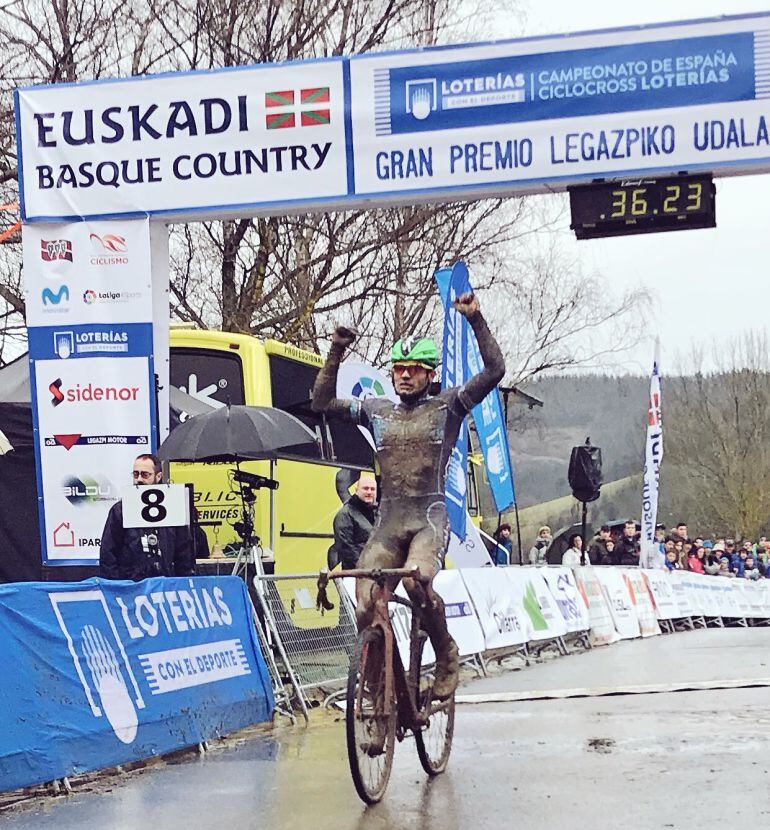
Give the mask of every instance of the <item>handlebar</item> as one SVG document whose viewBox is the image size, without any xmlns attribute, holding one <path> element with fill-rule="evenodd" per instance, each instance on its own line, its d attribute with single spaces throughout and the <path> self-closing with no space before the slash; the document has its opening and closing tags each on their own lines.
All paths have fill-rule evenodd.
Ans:
<svg viewBox="0 0 770 830">
<path fill-rule="evenodd" d="M 431 577 L 421 575 L 419 567 L 408 568 L 394 569 L 383 568 L 367 569 L 358 569 L 342 570 L 331 573 L 326 567 L 320 571 L 317 583 L 318 591 L 316 603 L 316 608 L 324 610 L 332 610 L 335 606 L 328 598 L 326 590 L 330 579 L 337 580 L 349 577 L 357 579 L 370 579 L 381 585 L 389 578 L 403 579 L 407 578 L 412 579 L 424 585 L 428 585 L 431 581 Z"/>
</svg>

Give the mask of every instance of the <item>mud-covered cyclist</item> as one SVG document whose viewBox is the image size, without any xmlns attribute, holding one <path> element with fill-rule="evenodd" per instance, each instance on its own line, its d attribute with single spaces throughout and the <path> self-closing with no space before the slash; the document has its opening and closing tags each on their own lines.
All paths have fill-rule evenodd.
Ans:
<svg viewBox="0 0 770 830">
<path fill-rule="evenodd" d="M 359 559 L 359 569 L 419 567 L 421 574 L 433 578 L 443 566 L 448 538 L 448 523 L 444 498 L 444 485 L 451 456 L 464 418 L 502 379 L 505 369 L 502 353 L 489 330 L 473 294 L 463 294 L 454 303 L 456 310 L 466 317 L 475 333 L 485 368 L 461 387 L 445 390 L 434 396 L 428 393 L 440 360 L 435 343 L 428 339 L 401 339 L 394 345 L 391 356 L 393 384 L 400 401 L 396 404 L 387 399 L 343 400 L 335 397 L 338 368 L 346 348 L 355 340 L 355 332 L 339 326 L 333 336 L 329 357 L 317 378 L 313 392 L 312 410 L 353 422 L 369 429 L 375 441 L 381 477 L 381 500 L 378 521 Z M 425 590 L 412 580 L 404 580 L 404 586 L 413 602 L 427 606 L 422 620 L 437 657 L 433 696 L 440 699 L 449 698 L 457 686 L 459 671 L 458 649 L 447 629 L 443 600 L 429 587 Z M 371 622 L 371 581 L 357 580 L 357 622 L 360 631 Z"/>
</svg>

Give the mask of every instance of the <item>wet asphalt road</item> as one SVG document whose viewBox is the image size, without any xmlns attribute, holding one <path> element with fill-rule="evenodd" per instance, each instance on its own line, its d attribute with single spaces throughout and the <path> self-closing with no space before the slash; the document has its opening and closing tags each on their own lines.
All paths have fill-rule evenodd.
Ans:
<svg viewBox="0 0 770 830">
<path fill-rule="evenodd" d="M 739 827 L 743 830 L 770 827 L 770 687 L 471 705 L 459 706 L 452 760 L 446 773 L 430 783 L 419 766 L 412 740 L 398 746 L 389 791 L 381 804 L 365 810 L 351 785 L 344 748 L 344 727 L 338 715 L 317 712 L 310 729 L 283 727 L 216 748 L 201 760 L 190 754 L 176 763 L 106 780 L 102 790 L 45 801 L 0 815 L 2 830 L 108 828 L 112 830 L 152 830 L 269 828 L 279 830 L 378 830 L 388 828 L 419 828 L 423 830 L 463 830 L 473 827 L 537 830 L 678 828 L 685 830 Z M 606 686 L 615 684 L 770 678 L 770 629 L 692 632 L 621 644 L 464 684 L 464 694 Z"/>
</svg>

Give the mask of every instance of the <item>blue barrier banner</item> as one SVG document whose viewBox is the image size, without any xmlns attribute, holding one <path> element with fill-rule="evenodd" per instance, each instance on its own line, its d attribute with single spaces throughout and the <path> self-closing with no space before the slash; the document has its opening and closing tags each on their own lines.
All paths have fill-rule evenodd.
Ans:
<svg viewBox="0 0 770 830">
<path fill-rule="evenodd" d="M 5 710 L 0 739 L 0 790 L 4 791 L 165 753 L 270 719 L 274 706 L 270 680 L 259 647 L 245 583 L 237 577 L 154 578 L 137 583 L 93 579 L 78 583 L 20 583 L 0 586 L 0 654 L 4 668 L 0 680 L 0 694 Z"/>
<path fill-rule="evenodd" d="M 510 507 L 515 501 L 514 482 L 505 422 L 499 390 L 495 389 L 479 404 L 473 408 L 472 412 L 487 472 L 489 483 L 498 513 L 502 512 Z M 434 274 L 443 303 L 446 309 L 452 277 L 457 270 L 457 284 L 460 293 L 472 290 L 469 279 L 467 268 L 464 263 L 458 262 L 453 269 L 441 269 Z M 466 322 L 466 353 L 467 373 L 465 380 L 482 370 L 483 363 L 475 336 Z"/>
</svg>

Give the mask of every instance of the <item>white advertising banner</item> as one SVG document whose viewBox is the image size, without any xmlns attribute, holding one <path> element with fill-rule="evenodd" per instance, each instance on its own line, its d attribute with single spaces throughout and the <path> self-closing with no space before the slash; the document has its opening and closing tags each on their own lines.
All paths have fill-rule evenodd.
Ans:
<svg viewBox="0 0 770 830">
<path fill-rule="evenodd" d="M 545 580 L 566 624 L 567 632 L 571 633 L 585 631 L 590 628 L 589 610 L 585 600 L 578 588 L 574 575 L 570 569 L 565 567 L 550 567 L 539 570 Z"/>
<path fill-rule="evenodd" d="M 461 657 L 483 652 L 485 646 L 483 633 L 467 589 L 459 571 L 455 570 L 445 570 L 438 573 L 433 584 L 435 589 L 444 601 L 448 629 L 457 644 Z M 408 666 L 411 623 L 411 611 L 406 607 L 397 603 L 391 603 L 389 610 L 395 636 L 402 661 Z M 435 655 L 429 641 L 423 650 L 423 663 L 427 664 L 435 661 Z M 351 578 L 343 581 L 344 586 L 355 605 L 355 580 Z M 396 590 L 397 595 L 406 598 L 407 595 L 401 583 Z"/>
<path fill-rule="evenodd" d="M 153 321 L 149 222 L 144 219 L 24 225 L 22 239 L 24 266 L 25 300 L 28 326 L 66 331 L 73 325 L 101 324 L 110 321 L 125 323 L 144 323 Z M 63 336 L 57 344 L 58 356 L 65 358 L 73 355 L 90 356 L 85 344 L 75 344 Z M 119 355 L 127 350 L 116 342 L 114 354 Z"/>
<path fill-rule="evenodd" d="M 657 171 L 749 166 L 770 156 L 770 136 L 765 99 L 770 93 L 766 56 L 770 50 L 770 22 L 766 16 L 611 31 L 411 52 L 360 55 L 351 60 L 351 98 L 354 134 L 355 188 L 357 195 L 435 194 L 463 188 L 473 194 L 532 189 L 549 181 L 559 186 L 582 179 Z"/>
<path fill-rule="evenodd" d="M 399 52 L 381 52 L 340 58 L 21 89 L 15 95 L 23 219 L 38 221 L 142 214 L 183 220 L 310 210 L 558 190 L 595 179 L 707 170 L 723 175 L 769 169 L 770 131 L 766 102 L 770 94 L 770 20 L 766 14 L 675 24 Z"/>
<path fill-rule="evenodd" d="M 590 632 L 589 631 L 590 640 L 593 645 L 603 645 L 616 642 L 620 638 L 616 630 L 611 612 L 601 583 L 596 575 L 598 570 L 590 567 L 577 567 L 572 570 L 576 583 L 589 610 Z"/>
<path fill-rule="evenodd" d="M 140 453 L 151 452 L 152 425 L 151 374 L 148 357 L 100 358 L 78 360 L 37 360 L 33 362 L 33 393 L 36 406 L 36 442 L 43 499 L 42 536 L 48 560 L 53 562 L 98 561 L 100 539 L 108 510 L 120 497 L 120 489 L 129 481 L 134 458 Z"/>
<path fill-rule="evenodd" d="M 512 591 L 512 601 L 515 607 L 523 608 L 524 618 L 528 627 L 527 640 L 532 641 L 552 639 L 565 634 L 567 630 L 564 620 L 539 568 L 519 567 L 496 568 L 496 571 L 506 578 Z"/>
<path fill-rule="evenodd" d="M 704 612 L 698 609 L 706 604 L 695 592 L 701 593 L 693 582 L 690 587 L 681 579 L 682 571 L 670 571 L 671 585 L 680 614 L 680 618 L 695 616 L 699 616 Z"/>
<path fill-rule="evenodd" d="M 649 398 L 642 499 L 640 553 L 640 566 L 655 568 L 663 558 L 656 545 L 655 538 L 659 490 L 660 467 L 663 456 L 663 435 L 659 343 L 656 340 L 655 355 L 651 377 Z"/>
<path fill-rule="evenodd" d="M 665 620 L 678 619 L 690 615 L 689 610 L 685 614 L 680 609 L 675 588 L 676 574 L 667 570 L 651 569 L 642 569 L 642 573 L 646 581 L 654 603 L 657 618 Z"/>
<path fill-rule="evenodd" d="M 626 583 L 635 611 L 641 636 L 646 637 L 659 635 L 661 630 L 657 620 L 656 611 L 643 573 L 640 569 L 627 568 L 622 571 L 623 578 Z"/>
<path fill-rule="evenodd" d="M 469 514 L 466 514 L 466 537 L 462 542 L 454 532 L 450 532 L 449 541 L 447 549 L 447 560 L 454 568 L 477 568 L 492 567 L 490 555 L 478 529 L 473 523 Z"/>
<path fill-rule="evenodd" d="M 469 568 L 459 571 L 462 577 L 476 610 L 483 633 L 486 650 L 506 648 L 525 644 L 529 638 L 530 624 L 522 605 L 517 602 L 508 579 L 501 578 L 497 568 Z"/>
<path fill-rule="evenodd" d="M 153 311 L 167 320 L 169 308 L 153 306 L 149 225 L 146 219 L 25 225 L 23 232 L 24 273 L 42 549 L 44 562 L 54 564 L 93 564 L 98 561 L 100 539 L 109 507 L 119 499 L 122 486 L 130 483 L 131 464 L 137 455 L 152 452 L 157 442 L 156 405 L 153 354 Z M 160 370 L 159 384 L 168 387 L 166 362 Z"/>
<path fill-rule="evenodd" d="M 621 639 L 629 639 L 641 636 L 639 624 L 627 582 L 619 569 L 601 567 L 594 570 L 603 588 L 616 630 Z"/>
<path fill-rule="evenodd" d="M 182 210 L 187 217 L 237 213 L 240 206 L 315 203 L 343 199 L 348 193 L 343 75 L 343 60 L 336 59 L 86 83 L 30 88 L 18 91 L 16 103 L 23 176 L 21 186 L 24 218 L 70 218 L 143 213 L 168 216 Z"/>
</svg>

